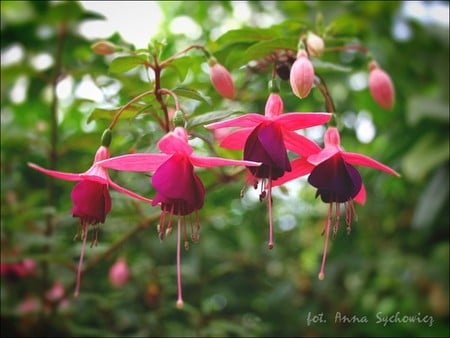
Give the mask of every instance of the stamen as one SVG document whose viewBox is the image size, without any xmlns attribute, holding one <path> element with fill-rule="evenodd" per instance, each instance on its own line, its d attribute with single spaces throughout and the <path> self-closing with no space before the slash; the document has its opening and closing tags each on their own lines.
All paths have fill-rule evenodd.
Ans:
<svg viewBox="0 0 450 338">
<path fill-rule="evenodd" d="M 81 276 L 82 266 L 84 255 L 86 243 L 87 235 L 87 226 L 83 224 L 82 234 L 82 238 L 83 240 L 81 252 L 79 260 L 78 268 L 77 273 L 76 286 L 74 294 L 74 298 L 78 298 L 81 280 Z"/>
<path fill-rule="evenodd" d="M 158 231 L 160 240 L 162 241 L 164 238 L 165 230 L 164 232 L 165 224 L 165 217 L 167 212 L 166 209 L 166 205 L 164 204 L 162 208 L 161 216 L 160 217 L 160 221 L 158 225 Z"/>
<path fill-rule="evenodd" d="M 269 214 L 269 245 L 268 243 L 269 249 L 272 249 L 274 245 L 273 240 L 273 230 L 272 211 L 272 196 L 271 192 L 272 186 L 272 182 L 270 178 L 268 180 L 268 188 L 267 186 L 268 194 L 268 199 L 267 199 Z"/>
<path fill-rule="evenodd" d="M 336 202 L 335 205 L 335 223 L 333 229 L 333 239 L 335 239 L 337 234 L 338 226 L 339 228 L 340 214 L 340 203 Z"/>
<path fill-rule="evenodd" d="M 326 232 L 325 237 L 326 235 L 325 242 L 323 256 L 322 261 L 321 268 L 320 272 L 318 276 L 319 279 L 322 280 L 325 278 L 324 269 L 326 260 L 327 250 L 328 250 L 329 236 L 331 223 L 332 207 L 333 203 L 330 203 L 330 205 L 326 224 L 325 228 Z"/>
<path fill-rule="evenodd" d="M 186 220 L 184 216 L 182 217 L 183 221 L 183 228 L 184 240 L 184 244 L 185 250 L 188 250 L 189 248 L 189 244 L 186 225 Z"/>
<path fill-rule="evenodd" d="M 181 251 L 180 247 L 181 237 L 181 228 L 180 215 L 178 218 L 177 244 L 177 281 L 178 295 L 178 299 L 176 304 L 177 308 L 181 309 L 183 306 L 182 292 L 181 283 Z"/>
</svg>

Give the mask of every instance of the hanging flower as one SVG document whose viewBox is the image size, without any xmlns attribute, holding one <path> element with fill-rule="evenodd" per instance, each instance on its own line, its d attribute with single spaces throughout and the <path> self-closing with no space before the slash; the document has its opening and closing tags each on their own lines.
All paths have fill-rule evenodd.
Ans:
<svg viewBox="0 0 450 338">
<path fill-rule="evenodd" d="M 371 95 L 375 101 L 379 104 L 379 106 L 386 110 L 391 110 L 393 107 L 395 99 L 394 94 L 394 87 L 392 81 L 390 77 L 384 70 L 380 68 L 376 61 L 369 62 L 369 88 Z"/>
<path fill-rule="evenodd" d="M 325 234 L 325 244 L 321 269 L 319 275 L 320 280 L 324 278 L 324 270 L 328 245 L 334 206 L 334 217 L 333 236 L 337 235 L 336 234 L 340 219 L 340 205 L 344 204 L 344 215 L 347 226 L 347 231 L 349 234 L 351 227 L 352 219 L 357 217 L 353 201 L 357 202 L 361 204 L 365 203 L 366 194 L 361 175 L 353 165 L 361 165 L 371 167 L 383 171 L 396 176 L 400 176 L 397 172 L 385 165 L 365 155 L 343 151 L 340 145 L 340 136 L 337 128 L 331 126 L 326 132 L 324 138 L 324 148 L 313 154 L 297 159 L 293 161 L 293 169 L 291 173 L 274 182 L 274 186 L 280 185 L 295 178 L 309 174 L 308 181 L 311 185 L 317 188 L 316 196 L 320 196 L 323 202 L 329 203 L 329 208 L 327 220 L 322 234 Z M 298 150 L 292 149 L 295 152 L 303 151 L 300 146 Z"/>
<path fill-rule="evenodd" d="M 103 167 L 118 170 L 144 172 L 154 172 L 151 180 L 156 193 L 152 205 L 160 205 L 162 211 L 158 229 L 159 235 L 161 239 L 172 231 L 172 217 L 177 215 L 177 272 L 178 296 L 177 305 L 180 309 L 183 305 L 181 285 L 181 259 L 180 255 L 181 237 L 181 227 L 183 229 L 185 249 L 188 249 L 188 241 L 185 216 L 195 212 L 196 223 L 195 227 L 191 224 L 191 236 L 194 241 L 198 240 L 200 227 L 198 217 L 198 212 L 203 206 L 205 195 L 205 189 L 202 182 L 195 172 L 193 167 L 209 167 L 230 165 L 249 166 L 257 166 L 261 164 L 249 161 L 234 160 L 215 157 L 206 157 L 194 155 L 193 148 L 189 145 L 187 131 L 182 127 L 176 127 L 174 131 L 167 134 L 158 142 L 158 146 L 162 153 L 154 154 L 138 153 L 119 156 L 108 159 L 98 163 Z M 165 230 L 167 217 L 167 230 Z"/>
<path fill-rule="evenodd" d="M 301 49 L 298 52 L 296 61 L 293 64 L 290 73 L 290 84 L 293 92 L 298 98 L 302 99 L 308 96 L 313 85 L 314 81 L 314 69 L 312 64 L 305 50 Z"/>
<path fill-rule="evenodd" d="M 229 99 L 233 99 L 235 92 L 234 83 L 230 73 L 224 66 L 217 62 L 217 61 L 213 56 L 208 60 L 208 64 L 210 68 L 210 78 L 213 85 L 217 92 L 222 96 Z"/>
<path fill-rule="evenodd" d="M 81 233 L 81 237 L 83 241 L 81 254 L 78 267 L 76 289 L 73 297 L 78 297 L 81 277 L 81 271 L 88 229 L 88 225 L 93 225 L 95 233 L 92 239 L 92 245 L 97 244 L 97 236 L 98 228 L 95 226 L 99 223 L 104 223 L 107 215 L 111 209 L 111 199 L 108 188 L 111 187 L 134 198 L 150 203 L 153 201 L 141 196 L 118 185 L 111 180 L 106 169 L 98 165 L 99 161 L 109 158 L 110 153 L 107 147 L 102 145 L 96 152 L 93 164 L 88 170 L 83 173 L 69 173 L 51 170 L 43 168 L 33 163 L 27 163 L 30 167 L 50 176 L 69 181 L 79 181 L 72 190 L 71 197 L 73 202 L 72 215 L 80 219 Z"/>
<path fill-rule="evenodd" d="M 267 197 L 269 216 L 269 248 L 273 247 L 272 201 L 271 195 L 272 181 L 282 177 L 292 169 L 286 150 L 302 148 L 302 155 L 308 155 L 320 149 L 314 142 L 295 132 L 295 130 L 311 127 L 328 122 L 331 117 L 330 113 L 289 113 L 283 114 L 283 102 L 279 94 L 271 92 L 266 103 L 264 116 L 256 113 L 247 114 L 225 121 L 214 123 L 204 126 L 209 129 L 214 129 L 232 127 L 242 127 L 224 138 L 220 144 L 222 147 L 237 150 L 243 149 L 243 160 L 262 162 L 261 166 L 248 168 L 251 174 L 250 179 L 256 188 L 259 180 L 261 180 L 261 188 L 260 201 Z"/>
</svg>

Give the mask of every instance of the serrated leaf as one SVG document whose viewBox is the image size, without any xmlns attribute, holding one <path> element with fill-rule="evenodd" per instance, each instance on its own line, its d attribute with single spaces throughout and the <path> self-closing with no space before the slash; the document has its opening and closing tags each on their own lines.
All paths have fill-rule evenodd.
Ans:
<svg viewBox="0 0 450 338">
<path fill-rule="evenodd" d="M 207 103 L 209 105 L 211 105 L 210 100 L 197 91 L 193 89 L 184 87 L 178 87 L 174 89 L 173 88 L 173 92 L 179 96 L 190 98 L 194 100 L 195 100 Z"/>
<path fill-rule="evenodd" d="M 344 66 L 328 62 L 325 62 L 317 59 L 313 59 L 310 61 L 312 61 L 314 68 L 315 72 L 316 70 L 329 71 L 346 72 L 350 72 L 352 69 L 349 67 Z"/>
<path fill-rule="evenodd" d="M 242 112 L 225 111 L 219 110 L 221 111 L 215 111 L 202 114 L 198 116 L 196 116 L 190 119 L 187 123 L 186 128 L 189 129 L 193 128 L 200 125 L 204 125 L 215 122 L 219 121 L 232 115 L 233 114 L 242 114 Z"/>
<path fill-rule="evenodd" d="M 111 109 L 95 108 L 91 113 L 86 122 L 89 123 L 92 121 L 102 119 L 112 120 L 116 113 L 122 108 L 115 109 Z M 135 117 L 143 112 L 148 109 L 151 105 L 132 105 L 123 110 L 119 118 L 120 119 L 126 119 Z"/>
<path fill-rule="evenodd" d="M 140 65 L 144 64 L 147 60 L 146 56 L 144 55 L 136 55 L 132 56 L 128 56 L 120 57 L 113 59 L 109 67 L 109 71 L 113 73 L 121 73 L 126 72 Z"/>
</svg>

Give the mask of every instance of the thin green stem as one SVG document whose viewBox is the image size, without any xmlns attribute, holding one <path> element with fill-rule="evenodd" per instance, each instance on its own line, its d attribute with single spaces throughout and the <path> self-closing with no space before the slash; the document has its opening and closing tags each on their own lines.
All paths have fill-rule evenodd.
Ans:
<svg viewBox="0 0 450 338">
<path fill-rule="evenodd" d="M 175 59 L 184 54 L 190 50 L 194 49 L 198 49 L 202 50 L 205 54 L 205 55 L 209 55 L 206 50 L 204 46 L 198 45 L 192 45 L 173 55 L 167 59 L 160 63 L 160 65 L 159 65 L 161 69 L 165 68 L 167 65 Z"/>
</svg>

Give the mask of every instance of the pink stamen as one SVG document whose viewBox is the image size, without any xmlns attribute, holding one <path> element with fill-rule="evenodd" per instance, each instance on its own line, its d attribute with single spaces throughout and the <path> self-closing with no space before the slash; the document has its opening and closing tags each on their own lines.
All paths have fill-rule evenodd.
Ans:
<svg viewBox="0 0 450 338">
<path fill-rule="evenodd" d="M 268 194 L 268 200 L 269 220 L 269 245 L 268 243 L 269 249 L 272 249 L 274 245 L 273 240 L 273 230 L 272 211 L 272 196 L 271 192 L 272 186 L 272 182 L 270 178 L 268 180 L 268 188 L 267 186 Z"/>
<path fill-rule="evenodd" d="M 81 280 L 82 265 L 83 261 L 86 243 L 87 235 L 87 225 L 83 225 L 82 232 L 83 241 L 82 246 L 78 267 L 77 274 L 76 286 L 74 294 L 74 298 L 78 298 Z"/>
<path fill-rule="evenodd" d="M 318 276 L 319 279 L 322 280 L 325 278 L 324 270 L 326 259 L 327 250 L 328 250 L 329 237 L 331 222 L 332 209 L 333 203 L 330 203 L 326 226 L 325 227 L 325 234 L 326 238 L 325 239 L 325 243 L 322 261 L 321 268 L 320 272 Z M 336 208 L 338 207 L 337 205 Z"/>
<path fill-rule="evenodd" d="M 178 295 L 178 299 L 176 305 L 179 309 L 183 308 L 182 290 L 181 285 L 181 224 L 180 215 L 178 218 L 177 244 L 177 281 Z"/>
</svg>

